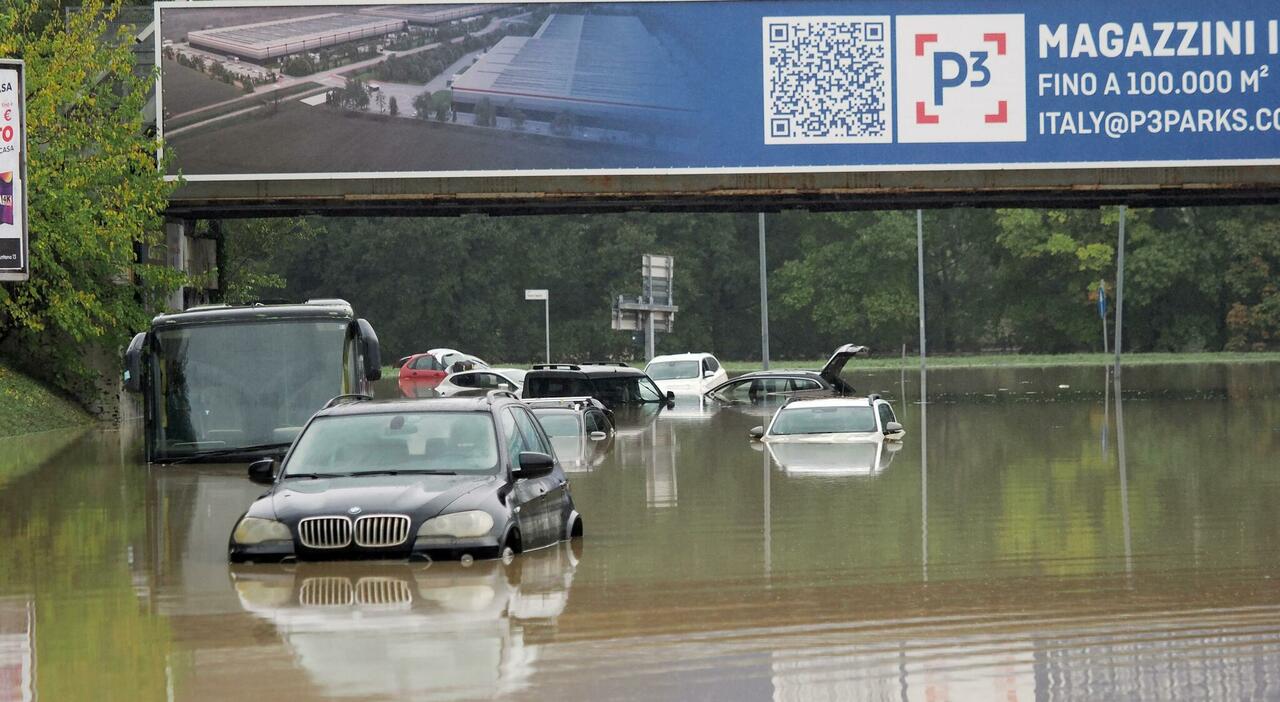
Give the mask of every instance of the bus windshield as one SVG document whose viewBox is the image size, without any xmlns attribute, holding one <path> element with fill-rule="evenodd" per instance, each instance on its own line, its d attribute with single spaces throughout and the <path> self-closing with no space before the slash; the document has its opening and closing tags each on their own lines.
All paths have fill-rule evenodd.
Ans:
<svg viewBox="0 0 1280 702">
<path fill-rule="evenodd" d="M 152 348 L 153 444 L 157 460 L 270 445 L 288 445 L 310 416 L 333 397 L 347 391 L 347 322 L 330 319 L 273 320 L 267 321 L 217 323 L 157 330 Z"/>
</svg>

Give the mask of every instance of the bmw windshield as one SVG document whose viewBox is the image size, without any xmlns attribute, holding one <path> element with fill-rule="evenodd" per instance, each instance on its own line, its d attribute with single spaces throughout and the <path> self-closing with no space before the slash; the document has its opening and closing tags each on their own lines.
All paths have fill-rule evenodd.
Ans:
<svg viewBox="0 0 1280 702">
<path fill-rule="evenodd" d="M 407 412 L 326 416 L 316 418 L 299 439 L 284 468 L 283 478 L 344 476 L 374 473 L 427 473 L 492 474 L 497 472 L 499 460 L 494 425 L 488 412 Z"/>
</svg>

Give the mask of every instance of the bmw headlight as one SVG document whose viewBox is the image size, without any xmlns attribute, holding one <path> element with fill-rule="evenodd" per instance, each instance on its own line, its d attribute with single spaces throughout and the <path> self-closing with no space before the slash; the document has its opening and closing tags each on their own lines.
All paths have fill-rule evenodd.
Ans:
<svg viewBox="0 0 1280 702">
<path fill-rule="evenodd" d="M 487 512 L 479 510 L 472 510 L 439 516 L 425 521 L 418 530 L 417 537 L 443 537 L 466 538 L 483 536 L 490 532 L 494 525 L 493 519 Z"/>
<path fill-rule="evenodd" d="M 286 525 L 278 521 L 267 519 L 251 517 L 244 517 L 233 531 L 233 540 L 239 545 L 255 545 L 269 541 L 287 541 L 292 539 L 292 535 Z"/>
</svg>

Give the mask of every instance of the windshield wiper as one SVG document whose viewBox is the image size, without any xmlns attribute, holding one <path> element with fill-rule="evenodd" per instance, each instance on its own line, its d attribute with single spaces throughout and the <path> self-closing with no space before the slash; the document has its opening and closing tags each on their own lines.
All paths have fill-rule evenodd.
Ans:
<svg viewBox="0 0 1280 702">
<path fill-rule="evenodd" d="M 318 479 L 326 477 L 334 477 L 340 474 L 328 474 L 304 473 L 287 473 L 280 477 L 283 479 L 296 478 Z"/>
<path fill-rule="evenodd" d="M 177 464 L 214 458 L 274 450 L 280 450 L 287 449 L 291 442 L 278 442 L 274 443 L 251 445 L 236 447 L 195 451 L 175 458 L 161 459 L 162 463 Z"/>
<path fill-rule="evenodd" d="M 400 475 L 456 475 L 455 471 L 437 470 L 407 469 L 390 469 L 388 470 L 382 470 L 346 473 L 343 477 L 354 477 L 376 475 L 389 475 L 393 476 Z"/>
</svg>

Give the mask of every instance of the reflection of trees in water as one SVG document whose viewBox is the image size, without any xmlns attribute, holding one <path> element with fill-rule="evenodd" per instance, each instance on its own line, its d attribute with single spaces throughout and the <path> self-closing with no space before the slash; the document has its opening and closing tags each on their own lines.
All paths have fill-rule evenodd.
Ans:
<svg viewBox="0 0 1280 702">
<path fill-rule="evenodd" d="M 5 545 L 0 577 L 0 590 L 23 594 L 34 602 L 35 620 L 36 692 L 38 699 L 163 699 L 171 635 L 166 623 L 138 603 L 137 587 L 147 587 L 135 582 L 128 558 L 132 546 L 145 532 L 145 513 L 137 507 L 144 501 L 147 473 L 133 465 L 121 465 L 117 433 L 90 432 L 53 454 L 35 469 L 0 486 L 0 538 Z"/>
</svg>

